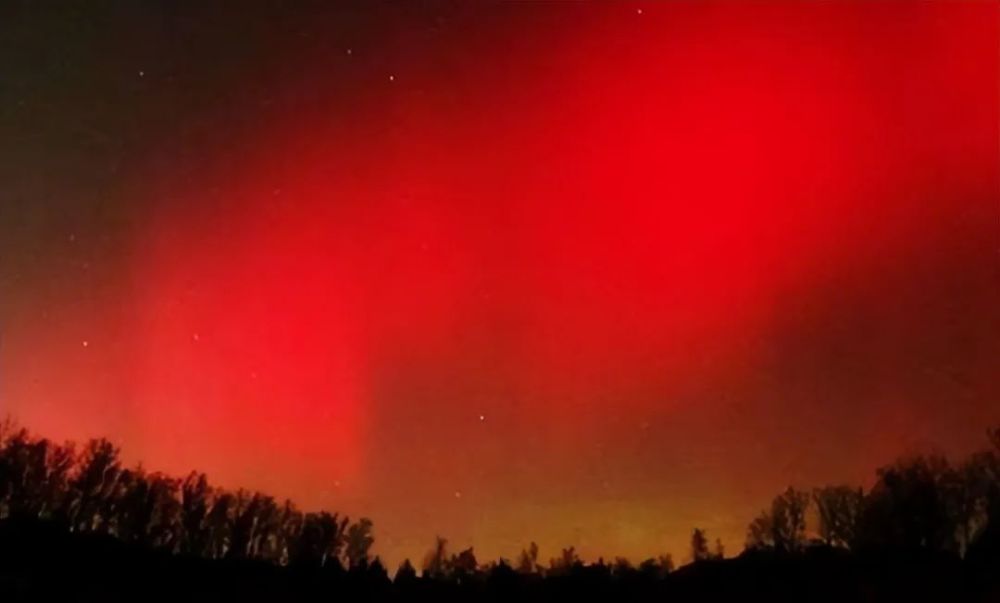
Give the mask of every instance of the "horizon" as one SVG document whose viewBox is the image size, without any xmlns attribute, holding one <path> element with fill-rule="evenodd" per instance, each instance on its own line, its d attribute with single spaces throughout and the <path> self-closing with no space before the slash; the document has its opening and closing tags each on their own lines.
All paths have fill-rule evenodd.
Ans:
<svg viewBox="0 0 1000 603">
<path fill-rule="evenodd" d="M 435 551 L 435 543 L 430 543 L 422 555 L 401 557 L 395 564 L 379 553 L 380 536 L 377 519 L 365 516 L 351 516 L 333 508 L 298 508 L 296 501 L 236 485 L 214 483 L 210 476 L 194 468 L 182 474 L 172 475 L 144 465 L 141 460 L 131 465 L 125 461 L 128 457 L 118 443 L 103 437 L 95 437 L 83 442 L 67 440 L 61 442 L 34 432 L 8 415 L 0 423 L 0 447 L 11 442 L 7 438 L 27 437 L 26 442 L 46 442 L 71 449 L 75 464 L 83 461 L 90 444 L 96 442 L 109 442 L 115 446 L 122 462 L 121 470 L 153 478 L 159 477 L 185 484 L 189 479 L 207 478 L 212 498 L 228 495 L 241 495 L 249 498 L 258 496 L 271 497 L 280 508 L 289 505 L 302 514 L 330 513 L 351 525 L 374 519 L 373 542 L 368 551 L 367 562 L 380 564 L 392 580 L 401 567 L 407 563 L 420 574 L 429 572 L 428 563 Z M 551 557 L 531 538 L 513 554 L 506 555 L 502 552 L 492 557 L 476 556 L 483 572 L 494 563 L 502 563 L 516 569 L 521 559 L 533 546 L 537 559 L 537 571 L 555 572 L 560 570 L 559 561 L 567 550 L 572 551 L 576 562 L 588 566 L 601 565 L 614 566 L 623 561 L 633 570 L 645 562 L 656 562 L 664 570 L 663 563 L 669 563 L 668 573 L 706 559 L 717 561 L 739 557 L 748 552 L 766 552 L 768 544 L 758 541 L 751 543 L 753 522 L 744 529 L 745 537 L 736 548 L 697 525 L 688 529 L 687 546 L 679 552 L 666 550 L 635 558 L 609 551 L 588 558 L 577 551 L 575 546 L 554 548 Z M 824 526 L 821 512 L 817 505 L 817 498 L 824 489 L 844 487 L 857 491 L 859 496 L 877 495 L 872 486 L 880 481 L 877 477 L 881 471 L 937 458 L 943 459 L 955 473 L 950 479 L 956 478 L 973 458 L 957 459 L 933 447 L 921 450 L 911 450 L 893 459 L 887 459 L 872 468 L 872 478 L 868 484 L 835 484 L 789 485 L 784 492 L 777 492 L 772 502 L 794 491 L 810 497 L 805 505 L 799 547 L 831 546 L 844 548 L 844 544 L 834 544 L 829 541 L 832 525 Z M 983 441 L 973 448 L 976 453 L 992 454 L 989 444 L 1000 447 L 1000 427 L 984 429 Z M 458 546 L 444 534 L 436 534 L 434 540 L 446 543 L 445 551 L 453 556 L 467 551 L 474 554 L 475 543 L 462 543 Z M 701 533 L 705 540 L 705 558 L 699 560 L 691 547 L 694 532 Z M 766 506 L 752 512 L 766 514 L 774 512 Z M 968 542 L 958 542 L 962 556 Z M 0 512 L 9 513 L 9 508 L 0 504 Z M 0 514 L 0 518 L 9 519 L 11 515 Z M 49 516 L 48 521 L 62 521 Z"/>
</svg>

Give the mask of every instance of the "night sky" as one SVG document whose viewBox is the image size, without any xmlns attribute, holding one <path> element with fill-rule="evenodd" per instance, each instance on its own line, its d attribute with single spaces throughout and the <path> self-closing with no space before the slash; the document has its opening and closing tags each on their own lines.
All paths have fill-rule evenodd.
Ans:
<svg viewBox="0 0 1000 603">
<path fill-rule="evenodd" d="M 875 467 L 903 453 L 933 449 L 959 455 L 981 446 L 987 425 L 1000 423 L 1000 9 L 998 3 L 629 3 L 37 2 L 0 2 L 0 408 L 42 435 L 79 440 L 104 434 L 122 446 L 127 460 L 180 475 L 198 467 L 217 485 L 250 488 L 375 520 L 376 551 L 394 565 L 406 555 L 419 561 L 437 533 L 484 558 L 515 555 L 535 539 L 545 560 L 571 544 L 587 559 L 672 553 L 683 561 L 691 527 L 700 526 L 738 553 L 750 518 L 786 485 L 870 484 Z"/>
</svg>

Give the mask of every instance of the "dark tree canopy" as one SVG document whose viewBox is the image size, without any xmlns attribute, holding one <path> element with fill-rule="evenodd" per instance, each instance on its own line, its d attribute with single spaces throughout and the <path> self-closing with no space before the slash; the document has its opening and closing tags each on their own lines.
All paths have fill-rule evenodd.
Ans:
<svg viewBox="0 0 1000 603">
<path fill-rule="evenodd" d="M 953 600 L 956 592 L 1000 587 L 990 576 L 1000 576 L 1000 430 L 988 431 L 988 447 L 955 464 L 941 455 L 909 456 L 879 468 L 871 490 L 845 485 L 820 486 L 808 492 L 789 487 L 748 525 L 746 551 L 726 560 L 723 543 L 699 527 L 692 531 L 690 557 L 693 563 L 676 571 L 670 554 L 635 562 L 621 556 L 586 564 L 573 546 L 562 548 L 544 567 L 535 541 L 523 550 L 513 564 L 504 559 L 481 561 L 470 546 L 451 554 L 446 538 L 438 537 L 423 561 L 421 576 L 408 560 L 400 565 L 392 581 L 381 560 L 372 554 L 375 524 L 366 517 L 356 521 L 329 511 L 302 512 L 290 501 L 279 502 L 264 493 L 213 487 L 205 475 L 194 471 L 181 479 L 121 463 L 119 449 L 106 439 L 93 439 L 80 448 L 39 438 L 7 420 L 0 424 L 0 533 L 0 585 L 23 579 L 4 568 L 24 566 L 24 550 L 52 547 L 52 527 L 70 538 L 101 538 L 120 543 L 120 560 L 150 554 L 149 568 L 163 567 L 163 556 L 204 560 L 215 567 L 248 568 L 240 584 L 285 584 L 286 591 L 265 594 L 245 587 L 244 600 L 281 600 L 287 592 L 351 592 L 368 600 L 389 597 L 447 599 L 461 592 L 473 599 L 485 593 L 532 596 L 536 600 L 558 600 L 592 594 L 673 592 L 679 599 L 730 581 L 765 597 L 748 575 L 783 575 L 790 601 L 801 570 L 829 576 L 825 588 L 840 588 L 848 601 L 885 587 L 884 580 L 902 580 L 894 574 L 870 574 L 893 558 L 923 569 L 902 574 L 914 583 L 893 582 L 911 600 Z M 960 576 L 977 577 L 971 585 L 957 586 Z M 204 580 L 204 574 L 185 574 L 188 580 Z M 730 600 L 743 591 L 734 591 L 719 600 Z M 105 544 L 91 553 L 114 551 Z M 874 600 L 897 600 L 889 595 Z"/>
</svg>

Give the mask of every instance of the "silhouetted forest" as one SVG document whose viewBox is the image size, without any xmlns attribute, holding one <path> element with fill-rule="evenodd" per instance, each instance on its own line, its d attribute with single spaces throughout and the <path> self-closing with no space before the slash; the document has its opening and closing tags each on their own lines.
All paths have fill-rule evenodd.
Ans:
<svg viewBox="0 0 1000 603">
<path fill-rule="evenodd" d="M 437 538 L 418 568 L 406 560 L 392 575 L 372 553 L 373 522 L 324 511 L 306 512 L 262 493 L 216 488 L 199 472 L 180 478 L 123 466 L 118 449 L 105 439 L 91 440 L 81 448 L 36 437 L 7 420 L 0 428 L 0 597 L 5 601 L 172 601 L 469 600 L 559 601 L 577 599 L 628 601 L 1000 601 L 1000 429 L 989 431 L 983 450 L 956 464 L 939 455 L 910 456 L 878 469 L 874 486 L 868 491 L 849 485 L 824 486 L 808 491 L 787 488 L 748 527 L 745 549 L 737 557 L 725 558 L 723 543 L 694 528 L 686 565 L 676 568 L 670 554 L 633 564 L 624 558 L 583 563 L 571 546 L 545 561 L 533 542 L 513 560 L 479 561 L 471 548 L 452 553 L 445 538 Z"/>
</svg>

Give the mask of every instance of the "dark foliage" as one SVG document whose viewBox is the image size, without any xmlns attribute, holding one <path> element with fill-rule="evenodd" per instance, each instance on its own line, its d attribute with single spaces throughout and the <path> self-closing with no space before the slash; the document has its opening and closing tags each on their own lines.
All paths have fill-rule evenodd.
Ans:
<svg viewBox="0 0 1000 603">
<path fill-rule="evenodd" d="M 125 469 L 120 462 L 118 448 L 106 440 L 90 440 L 79 455 L 72 444 L 61 445 L 31 436 L 26 430 L 15 427 L 9 419 L 0 426 L 0 520 L 48 520 L 72 533 L 105 535 L 164 554 L 181 554 L 209 559 L 258 560 L 275 564 L 323 568 L 332 565 L 352 567 L 368 562 L 372 543 L 372 522 L 365 517 L 353 523 L 335 513 L 301 513 L 289 500 L 280 504 L 265 494 L 240 490 L 235 493 L 212 487 L 204 474 L 192 473 L 182 480 L 138 468 Z"/>
<path fill-rule="evenodd" d="M 504 559 L 480 564 L 472 547 L 450 554 L 445 538 L 438 538 L 419 571 L 406 560 L 391 579 L 381 561 L 369 553 L 374 542 L 372 521 L 364 518 L 354 522 L 333 512 L 301 512 L 289 501 L 279 503 L 265 494 L 240 490 L 233 493 L 211 486 L 203 474 L 193 473 L 182 479 L 122 466 L 117 448 L 105 439 L 88 442 L 81 450 L 34 437 L 7 421 L 0 425 L 0 598 L 5 601 L 382 601 L 556 601 L 575 600 L 655 601 L 1000 601 L 1000 430 L 988 432 L 991 446 L 956 465 L 937 455 L 901 459 L 878 470 L 876 483 L 867 493 L 853 486 L 829 486 L 806 492 L 789 488 L 750 524 L 745 552 L 726 560 L 721 541 L 712 543 L 703 529 L 693 530 L 689 564 L 676 570 L 669 554 L 634 565 L 626 558 L 584 564 L 572 546 L 542 565 L 534 542 L 512 563 Z"/>
</svg>

